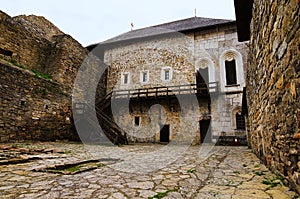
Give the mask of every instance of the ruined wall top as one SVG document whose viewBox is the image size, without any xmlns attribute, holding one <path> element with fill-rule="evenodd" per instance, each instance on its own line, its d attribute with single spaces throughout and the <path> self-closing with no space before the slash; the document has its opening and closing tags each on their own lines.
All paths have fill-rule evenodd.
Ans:
<svg viewBox="0 0 300 199">
<path fill-rule="evenodd" d="M 17 22 L 21 24 L 23 26 L 30 32 L 34 35 L 38 37 L 42 37 L 41 36 L 50 41 L 52 41 L 52 37 L 55 35 L 63 35 L 64 33 L 58 28 L 48 20 L 45 17 L 41 16 L 30 15 L 28 16 L 24 15 L 21 15 L 17 16 L 12 18 L 12 19 Z"/>
<path fill-rule="evenodd" d="M 64 33 L 48 20 L 41 16 L 37 16 L 31 15 L 27 16 L 23 15 L 12 17 L 3 12 L 0 12 L 0 31 L 1 35 L 0 42 L 0 49 L 11 52 L 12 56 L 7 58 L 24 66 L 29 69 L 34 69 L 42 73 L 50 75 L 53 80 L 67 87 L 70 92 L 77 72 L 88 52 L 83 46 L 69 35 Z"/>
</svg>

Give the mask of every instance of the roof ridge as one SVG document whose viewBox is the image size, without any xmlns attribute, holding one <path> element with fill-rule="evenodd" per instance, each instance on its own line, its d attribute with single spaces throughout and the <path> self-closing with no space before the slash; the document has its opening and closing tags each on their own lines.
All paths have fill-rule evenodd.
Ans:
<svg viewBox="0 0 300 199">
<path fill-rule="evenodd" d="M 164 25 L 168 25 L 169 24 L 181 22 L 186 21 L 192 19 L 200 19 L 215 20 L 220 20 L 229 21 L 229 19 L 222 19 L 216 18 L 200 17 L 188 17 L 190 18 L 186 18 L 173 21 L 164 23 L 151 26 L 148 27 L 156 27 Z"/>
<path fill-rule="evenodd" d="M 161 26 L 177 23 L 190 20 L 191 19 L 199 19 L 214 20 L 218 20 L 222 21 L 221 20 L 225 22 L 236 21 L 232 19 L 223 19 L 217 18 L 201 17 L 188 17 L 190 18 L 186 18 L 173 21 L 163 23 L 149 26 L 144 27 L 136 29 L 131 30 L 121 34 L 121 35 L 124 34 L 129 33 L 127 32 L 137 31 L 149 28 L 161 28 Z"/>
<path fill-rule="evenodd" d="M 191 31 L 189 30 L 198 29 L 209 28 L 218 25 L 230 23 L 235 22 L 235 20 L 223 19 L 210 18 L 204 17 L 189 17 L 191 18 L 187 18 L 155 25 L 150 26 L 138 29 L 131 30 L 99 43 L 98 44 L 105 44 L 135 39 L 152 36 L 174 32 Z M 91 45 L 93 46 L 97 44 L 95 44 Z"/>
</svg>

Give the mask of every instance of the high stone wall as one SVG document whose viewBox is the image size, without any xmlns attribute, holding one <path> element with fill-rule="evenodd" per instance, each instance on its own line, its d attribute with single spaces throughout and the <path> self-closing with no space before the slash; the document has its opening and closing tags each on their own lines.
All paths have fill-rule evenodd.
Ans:
<svg viewBox="0 0 300 199">
<path fill-rule="evenodd" d="M 281 1 L 277 0 L 269 1 L 263 1 L 255 0 L 254 3 L 251 31 L 249 59 L 247 71 L 247 92 L 249 115 L 250 135 L 249 137 L 251 145 L 254 151 L 273 171 L 277 171 L 288 180 L 291 186 L 300 193 L 300 97 L 300 61 L 299 57 L 300 51 L 300 23 L 299 12 L 300 6 L 299 2 L 292 0 Z"/>
<path fill-rule="evenodd" d="M 71 95 L 73 91 L 74 83 L 79 71 L 85 71 L 86 76 L 79 82 L 87 86 L 82 90 L 91 90 L 90 85 L 99 83 L 96 92 L 97 99 L 102 98 L 106 93 L 106 76 L 102 77 L 99 82 L 94 82 L 98 74 L 94 71 L 102 70 L 101 61 L 85 60 L 88 52 L 84 47 L 69 35 L 65 34 L 49 21 L 43 17 L 31 15 L 27 16 L 23 15 L 11 17 L 5 13 L 0 11 L 0 60 L 1 64 L 0 71 L 1 76 L 0 83 L 0 142 L 11 142 L 21 140 L 29 140 L 46 141 L 60 139 L 79 140 L 72 119 L 72 104 Z M 35 70 L 37 74 L 44 74 L 52 76 L 50 81 L 36 77 L 31 71 Z M 79 69 L 84 61 L 88 62 L 83 69 Z M 10 66 L 12 63 L 26 70 Z"/>
</svg>

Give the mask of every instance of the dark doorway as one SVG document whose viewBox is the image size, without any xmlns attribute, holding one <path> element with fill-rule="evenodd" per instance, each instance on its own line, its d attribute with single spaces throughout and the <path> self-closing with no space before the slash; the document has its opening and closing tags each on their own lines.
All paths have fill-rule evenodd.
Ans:
<svg viewBox="0 0 300 199">
<path fill-rule="evenodd" d="M 201 141 L 199 142 L 204 143 L 211 143 L 211 131 L 210 124 L 211 120 L 209 119 L 207 120 L 202 120 L 198 123 L 200 123 L 200 135 Z"/>
<path fill-rule="evenodd" d="M 208 92 L 207 87 L 209 79 L 208 74 L 208 68 L 203 68 L 205 69 L 199 68 L 199 70 L 197 72 L 196 79 L 197 89 L 198 93 L 206 93 Z"/>
<path fill-rule="evenodd" d="M 139 126 L 140 124 L 140 117 L 135 117 L 135 126 Z"/>
<path fill-rule="evenodd" d="M 169 139 L 170 133 L 169 128 L 170 130 L 169 126 L 170 127 L 169 125 L 164 125 L 160 132 L 160 142 L 167 142 L 171 141 Z"/>
</svg>

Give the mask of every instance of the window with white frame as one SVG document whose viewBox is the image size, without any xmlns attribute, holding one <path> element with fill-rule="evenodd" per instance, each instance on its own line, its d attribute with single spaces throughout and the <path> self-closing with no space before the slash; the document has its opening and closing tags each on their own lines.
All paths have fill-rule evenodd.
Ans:
<svg viewBox="0 0 300 199">
<path fill-rule="evenodd" d="M 173 71 L 171 67 L 163 67 L 162 69 L 161 76 L 161 80 L 164 81 L 168 81 L 172 80 L 173 76 Z"/>
<path fill-rule="evenodd" d="M 238 91 L 242 90 L 245 85 L 244 72 L 243 61 L 242 56 L 239 52 L 234 49 L 230 49 L 222 53 L 220 57 L 220 83 L 221 91 L 228 92 Z"/>
<path fill-rule="evenodd" d="M 140 74 L 140 82 L 143 83 L 148 83 L 149 79 L 149 71 L 142 71 Z"/>
<path fill-rule="evenodd" d="M 126 85 L 130 84 L 130 73 L 128 72 L 123 72 L 121 75 L 121 83 L 122 85 Z"/>
</svg>

